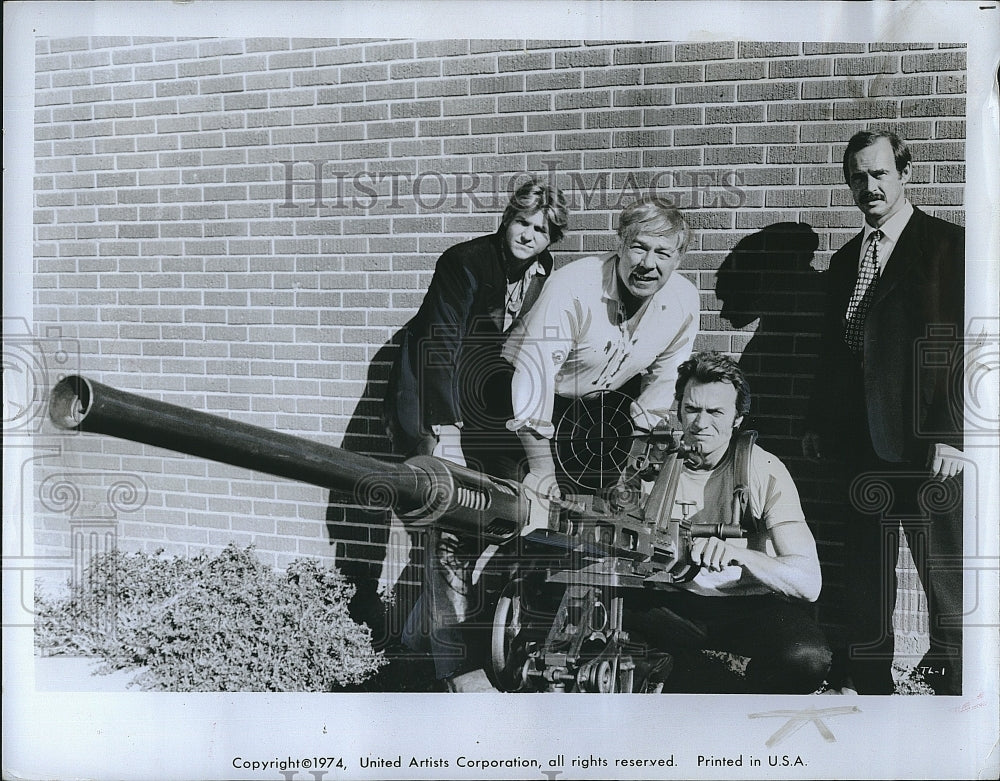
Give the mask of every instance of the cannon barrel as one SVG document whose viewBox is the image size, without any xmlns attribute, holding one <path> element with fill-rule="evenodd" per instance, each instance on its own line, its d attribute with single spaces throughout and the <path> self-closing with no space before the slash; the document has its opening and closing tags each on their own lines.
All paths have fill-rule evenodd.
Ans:
<svg viewBox="0 0 1000 781">
<path fill-rule="evenodd" d="M 61 429 L 104 434 L 352 494 L 359 504 L 394 509 L 406 525 L 424 526 L 437 522 L 442 528 L 481 535 L 490 542 L 503 542 L 515 536 L 528 522 L 528 503 L 516 483 L 500 480 L 430 456 L 418 456 L 401 463 L 390 463 L 303 438 L 122 391 L 75 374 L 59 381 L 52 391 L 48 417 Z"/>
</svg>

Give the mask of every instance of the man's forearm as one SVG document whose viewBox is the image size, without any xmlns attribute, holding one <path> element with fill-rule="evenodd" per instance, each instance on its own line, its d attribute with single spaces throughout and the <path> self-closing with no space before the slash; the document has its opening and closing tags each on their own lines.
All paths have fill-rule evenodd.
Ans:
<svg viewBox="0 0 1000 781">
<path fill-rule="evenodd" d="M 518 432 L 518 436 L 527 457 L 529 470 L 539 476 L 550 476 L 555 474 L 555 466 L 552 451 L 551 442 L 536 432 L 528 428 L 523 428 Z"/>
<path fill-rule="evenodd" d="M 711 571 L 719 571 L 728 566 L 740 566 L 743 571 L 742 577 L 753 579 L 775 592 L 792 598 L 813 601 L 817 600 L 821 587 L 821 573 L 818 561 L 815 557 L 807 554 L 787 553 L 777 556 L 771 556 L 763 552 L 732 545 L 721 538 L 696 539 L 692 551 L 692 561 Z"/>
<path fill-rule="evenodd" d="M 743 567 L 745 575 L 752 577 L 775 592 L 789 597 L 813 602 L 818 598 L 821 588 L 821 574 L 818 567 L 808 556 L 790 555 L 775 557 L 753 550 L 742 550 L 733 562 Z"/>
</svg>

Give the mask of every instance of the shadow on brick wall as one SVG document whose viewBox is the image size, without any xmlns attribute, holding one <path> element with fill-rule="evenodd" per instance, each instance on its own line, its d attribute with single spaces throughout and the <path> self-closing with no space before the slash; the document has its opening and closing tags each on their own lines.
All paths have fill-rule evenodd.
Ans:
<svg viewBox="0 0 1000 781">
<path fill-rule="evenodd" d="M 843 585 L 842 533 L 837 511 L 846 495 L 846 476 L 831 472 L 832 466 L 820 467 L 803 459 L 800 445 L 819 345 L 823 305 L 823 278 L 811 265 L 820 239 L 810 224 L 780 221 L 741 239 L 726 257 L 717 272 L 716 296 L 722 303 L 721 316 L 738 330 L 758 321 L 756 331 L 743 350 L 739 362 L 749 381 L 753 398 L 750 416 L 745 425 L 760 432 L 760 446 L 779 457 L 787 466 L 799 490 L 803 508 L 816 537 L 823 570 L 824 586 L 818 607 L 820 620 L 832 635 L 839 635 L 844 620 L 839 611 Z"/>
<path fill-rule="evenodd" d="M 806 383 L 810 381 L 818 348 L 822 308 L 821 275 L 810 266 L 818 243 L 818 236 L 808 224 L 787 222 L 773 224 L 740 240 L 717 270 L 716 295 L 722 303 L 721 317 L 739 330 L 759 320 L 753 336 L 742 351 L 740 364 L 750 384 L 754 400 L 748 425 L 759 431 L 763 445 L 782 459 L 798 457 L 798 425 L 805 415 L 807 402 Z"/>
<path fill-rule="evenodd" d="M 410 545 L 410 538 L 397 520 L 394 524 L 390 511 L 366 509 L 353 504 L 352 497 L 342 492 L 331 491 L 326 516 L 327 535 L 336 552 L 336 565 L 358 589 L 350 605 L 351 617 L 372 627 L 375 648 L 382 648 L 399 639 L 406 616 L 419 593 L 421 560 L 419 547 Z M 369 365 L 364 389 L 347 426 L 342 444 L 345 450 L 370 455 L 385 461 L 398 461 L 400 457 L 391 453 L 391 444 L 382 424 L 382 406 L 391 365 L 396 356 L 401 335 L 401 330 L 378 350 Z M 383 594 L 385 581 L 394 585 L 389 599 Z"/>
</svg>

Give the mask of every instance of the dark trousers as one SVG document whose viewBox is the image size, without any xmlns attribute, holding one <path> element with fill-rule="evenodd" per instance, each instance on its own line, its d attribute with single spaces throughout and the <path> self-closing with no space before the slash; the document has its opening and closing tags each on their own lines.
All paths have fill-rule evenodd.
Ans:
<svg viewBox="0 0 1000 781">
<path fill-rule="evenodd" d="M 896 602 L 897 582 L 896 572 L 900 527 L 904 533 L 928 600 L 930 649 L 917 667 L 937 694 L 961 694 L 963 593 L 962 588 L 962 485 L 960 476 L 942 482 L 932 481 L 925 466 L 869 462 L 869 468 L 857 475 L 850 488 L 851 501 L 845 531 L 845 588 L 849 633 L 845 668 L 860 694 L 891 694 L 894 689 L 891 671 L 894 652 L 892 617 Z"/>
<path fill-rule="evenodd" d="M 429 650 L 434 660 L 436 678 L 445 679 L 484 665 L 487 658 L 488 634 L 492 618 L 486 610 L 488 598 L 480 571 L 489 561 L 495 548 L 473 538 L 463 538 L 432 527 L 428 529 L 424 538 L 424 590 L 411 612 L 403 632 L 403 643 L 415 651 Z M 468 467 L 502 479 L 521 480 L 524 470 L 524 454 L 517 436 L 509 431 L 485 432 L 470 426 L 463 430 L 462 443 Z M 433 450 L 433 441 L 427 441 L 425 454 Z"/>
<path fill-rule="evenodd" d="M 750 658 L 747 674 L 747 686 L 751 693 L 779 693 L 810 694 L 823 683 L 831 662 L 831 653 L 824 634 L 813 619 L 811 607 L 769 595 L 759 596 L 707 597 L 684 591 L 626 594 L 624 624 L 634 641 L 644 641 L 663 651 L 672 652 L 690 649 L 708 649 L 732 652 Z"/>
<path fill-rule="evenodd" d="M 860 694 L 891 694 L 895 690 L 891 673 L 894 654 L 892 615 L 896 604 L 899 531 L 902 527 L 928 600 L 930 649 L 918 667 L 937 694 L 961 694 L 963 596 L 962 592 L 963 504 L 961 476 L 943 481 L 931 480 L 927 462 L 897 463 L 882 461 L 875 452 L 869 432 L 881 422 L 868 420 L 861 363 L 851 367 L 846 387 L 855 389 L 840 400 L 839 417 L 843 424 L 824 439 L 826 454 L 847 464 L 850 481 L 844 515 L 844 607 L 847 630 L 846 647 L 837 648 L 832 679 L 838 684 L 848 677 Z"/>
</svg>

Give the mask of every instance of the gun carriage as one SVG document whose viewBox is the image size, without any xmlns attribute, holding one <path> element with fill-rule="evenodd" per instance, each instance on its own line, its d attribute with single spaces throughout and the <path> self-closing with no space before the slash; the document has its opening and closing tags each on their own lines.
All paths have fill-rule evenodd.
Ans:
<svg viewBox="0 0 1000 781">
<path fill-rule="evenodd" d="M 579 399 L 557 427 L 557 458 L 575 485 L 561 497 L 547 497 L 518 482 L 499 479 L 432 456 L 417 456 L 400 463 L 387 462 L 324 444 L 118 390 L 79 375 L 62 379 L 52 391 L 48 415 L 57 428 L 109 435 L 348 493 L 362 506 L 392 509 L 407 527 L 418 529 L 432 526 L 499 547 L 491 567 L 503 571 L 503 583 L 494 603 L 491 630 L 490 678 L 504 691 L 631 692 L 637 688 L 636 661 L 622 625 L 624 593 L 630 589 L 667 588 L 694 578 L 698 570 L 689 557 L 695 537 L 743 537 L 741 497 L 735 495 L 732 515 L 719 524 L 691 523 L 683 506 L 680 521 L 672 518 L 678 479 L 685 458 L 691 457 L 676 432 L 666 428 L 634 433 L 626 396 L 612 392 Z M 744 433 L 744 447 L 747 452 L 756 434 Z"/>
</svg>

